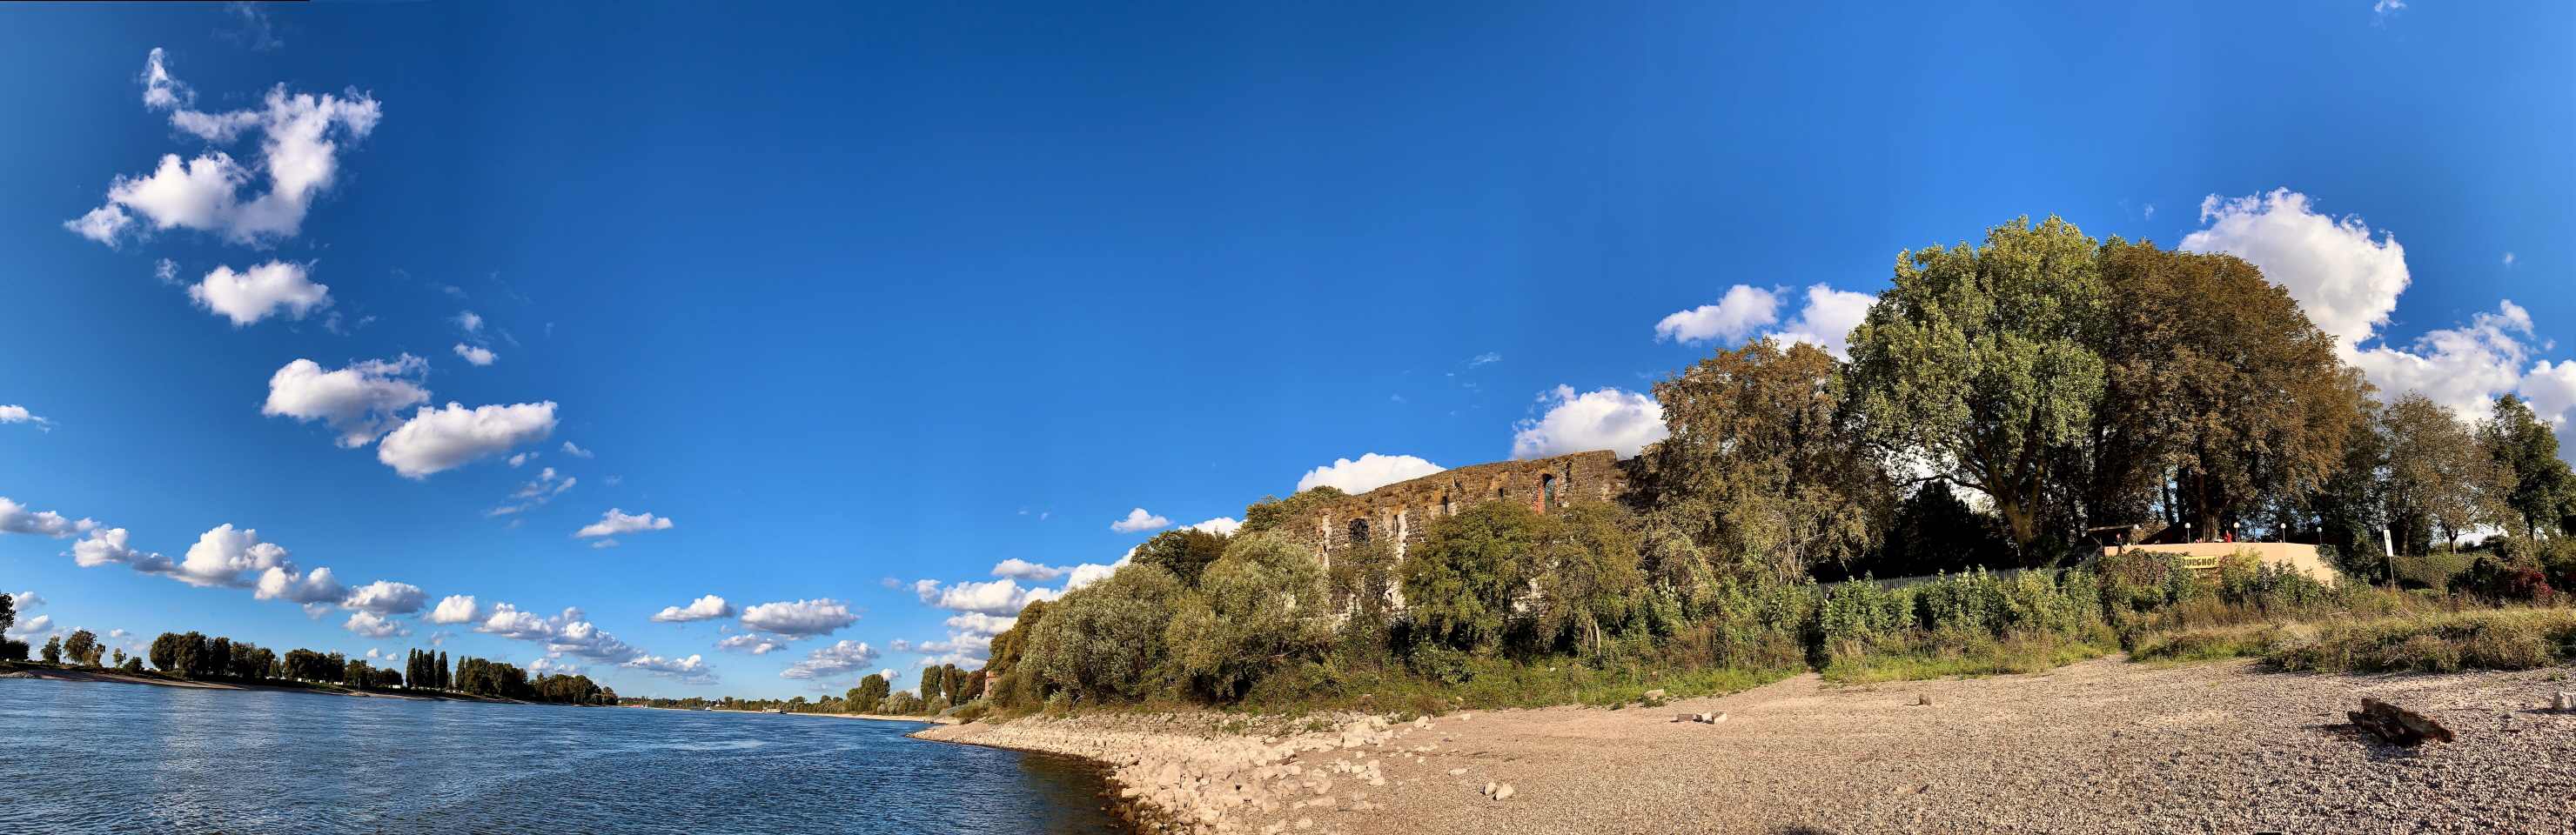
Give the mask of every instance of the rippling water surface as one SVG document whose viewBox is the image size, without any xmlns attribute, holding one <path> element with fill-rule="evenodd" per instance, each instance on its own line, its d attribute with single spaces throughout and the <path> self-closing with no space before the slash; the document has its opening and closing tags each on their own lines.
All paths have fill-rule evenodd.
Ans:
<svg viewBox="0 0 2576 835">
<path fill-rule="evenodd" d="M 902 738 L 919 724 L 800 716 L 484 704 L 0 678 L 0 833 L 356 833 L 1102 833 L 1113 820 L 1100 811 L 1100 777 L 1080 763 L 1044 756 Z"/>
</svg>

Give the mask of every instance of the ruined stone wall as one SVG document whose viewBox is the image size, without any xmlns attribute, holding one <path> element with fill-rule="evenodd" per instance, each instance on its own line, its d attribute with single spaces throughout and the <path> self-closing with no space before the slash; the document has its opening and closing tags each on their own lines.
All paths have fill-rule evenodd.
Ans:
<svg viewBox="0 0 2576 835">
<path fill-rule="evenodd" d="M 1335 554 L 1369 541 L 1392 540 L 1399 562 L 1407 549 L 1421 541 L 1432 520 L 1486 501 L 1516 501 L 1544 514 L 1578 499 L 1624 501 L 1630 493 L 1628 470 L 1613 452 L 1605 450 L 1523 461 L 1496 462 L 1453 469 L 1321 504 L 1278 526 L 1281 531 L 1305 545 L 1328 567 Z"/>
</svg>

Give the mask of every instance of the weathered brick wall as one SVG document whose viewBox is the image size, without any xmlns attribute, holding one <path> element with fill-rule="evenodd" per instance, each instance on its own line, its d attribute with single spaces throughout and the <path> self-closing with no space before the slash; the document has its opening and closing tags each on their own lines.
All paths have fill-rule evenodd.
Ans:
<svg viewBox="0 0 2576 835">
<path fill-rule="evenodd" d="M 1334 554 L 1366 541 L 1392 538 L 1399 561 L 1407 549 L 1421 541 L 1432 520 L 1484 501 L 1509 500 L 1523 503 L 1542 513 L 1563 507 L 1577 498 L 1623 502 L 1630 493 L 1628 470 L 1613 452 L 1605 450 L 1523 461 L 1507 461 L 1456 468 L 1322 504 L 1280 525 L 1280 530 L 1304 544 L 1328 566 Z"/>
</svg>

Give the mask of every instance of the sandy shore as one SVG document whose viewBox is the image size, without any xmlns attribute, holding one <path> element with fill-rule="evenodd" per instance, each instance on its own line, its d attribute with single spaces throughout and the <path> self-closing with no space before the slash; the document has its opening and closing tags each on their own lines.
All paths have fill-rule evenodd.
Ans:
<svg viewBox="0 0 2576 835">
<path fill-rule="evenodd" d="M 1402 724 L 1349 716 L 1329 730 L 1254 736 L 1218 732 L 1221 715 L 1109 715 L 924 729 L 921 738 L 1085 756 L 1108 763 L 1141 824 L 1184 831 L 1361 833 L 2394 832 L 2576 833 L 2576 714 L 2548 712 L 2551 692 L 2576 689 L 2565 667 L 2517 673 L 2363 676 L 2264 673 L 2244 662 L 2157 667 L 2104 658 L 2037 675 L 1826 688 L 1811 674 L 1722 698 L 1679 701 L 1658 709 L 1561 708 L 1455 715 Z M 2458 732 L 2458 742 L 2405 749 L 2359 737 L 2344 720 L 2369 695 L 2430 714 Z M 1725 714 L 1721 723 L 1674 722 L 1677 713 Z M 1505 800 L 1489 799 L 1487 786 L 1512 788 Z"/>
</svg>

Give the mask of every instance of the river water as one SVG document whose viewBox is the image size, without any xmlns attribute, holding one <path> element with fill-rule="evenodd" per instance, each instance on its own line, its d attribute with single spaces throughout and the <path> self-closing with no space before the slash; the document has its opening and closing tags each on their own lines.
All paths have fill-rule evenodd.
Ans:
<svg viewBox="0 0 2576 835">
<path fill-rule="evenodd" d="M 920 724 L 806 716 L 468 703 L 0 678 L 0 833 L 823 833 L 1099 833 L 1111 831 L 1099 774 L 1081 763 L 1047 756 L 903 738 Z"/>
</svg>

